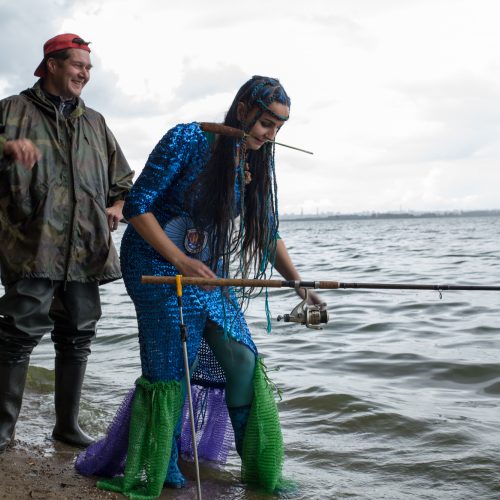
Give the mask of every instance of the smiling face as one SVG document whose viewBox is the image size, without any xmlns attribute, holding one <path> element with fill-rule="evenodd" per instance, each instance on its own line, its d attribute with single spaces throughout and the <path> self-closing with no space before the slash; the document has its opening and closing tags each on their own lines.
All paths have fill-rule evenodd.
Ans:
<svg viewBox="0 0 500 500">
<path fill-rule="evenodd" d="M 79 49 L 68 49 L 69 57 L 64 60 L 60 60 L 49 57 L 47 61 L 47 75 L 44 81 L 44 87 L 47 92 L 60 97 L 65 100 L 80 96 L 83 88 L 90 79 L 90 70 L 92 67 L 88 51 Z"/>
<path fill-rule="evenodd" d="M 247 149 L 252 150 L 259 150 L 266 142 L 274 140 L 278 131 L 284 123 L 284 122 L 265 110 L 253 126 L 249 132 L 249 136 L 246 142 Z M 275 101 L 268 106 L 273 113 L 279 116 L 288 117 L 290 110 L 288 106 Z M 261 108 L 253 108 L 243 120 L 251 123 Z M 245 105 L 241 102 L 238 111 L 242 119 L 245 111 Z"/>
</svg>

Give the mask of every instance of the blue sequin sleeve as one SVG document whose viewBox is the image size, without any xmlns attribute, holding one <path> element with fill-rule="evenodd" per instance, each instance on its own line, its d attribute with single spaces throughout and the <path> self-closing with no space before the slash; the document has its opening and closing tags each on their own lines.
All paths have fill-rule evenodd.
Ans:
<svg viewBox="0 0 500 500">
<path fill-rule="evenodd" d="M 136 216 L 152 211 L 152 207 L 155 202 L 165 191 L 169 189 L 177 176 L 182 169 L 189 161 L 192 149 L 200 140 L 202 133 L 197 123 L 180 124 L 168 131 L 158 143 L 149 156 L 144 168 L 126 199 L 123 212 L 125 218 L 130 219 Z"/>
</svg>

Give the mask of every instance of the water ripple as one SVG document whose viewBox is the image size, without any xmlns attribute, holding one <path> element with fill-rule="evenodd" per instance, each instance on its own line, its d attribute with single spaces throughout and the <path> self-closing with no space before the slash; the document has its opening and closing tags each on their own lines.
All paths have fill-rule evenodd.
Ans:
<svg viewBox="0 0 500 500">
<path fill-rule="evenodd" d="M 296 491 L 282 494 L 282 498 L 322 499 L 331 498 L 437 499 L 500 498 L 500 430 L 498 424 L 500 412 L 500 321 L 498 292 L 443 292 L 441 300 L 438 292 L 370 290 L 324 290 L 319 292 L 328 303 L 331 320 L 322 331 L 311 330 L 294 323 L 276 323 L 276 315 L 290 312 L 300 301 L 292 289 L 269 290 L 273 332 L 267 335 L 263 296 L 251 303 L 247 319 L 258 347 L 271 371 L 268 375 L 284 393 L 279 405 L 286 448 L 285 475 L 297 481 Z M 282 222 L 279 230 L 304 279 L 320 280 L 427 283 L 500 284 L 499 217 L 457 218 L 405 220 Z M 90 359 L 82 401 L 82 423 L 96 434 L 103 434 L 119 403 L 140 373 L 135 312 L 121 280 L 102 287 L 103 316 Z M 33 439 L 44 440 L 53 420 L 53 345 L 46 337 L 34 352 L 23 417 L 33 421 Z M 202 469 L 211 498 L 243 498 L 253 500 L 271 497 L 241 487 L 239 480 L 239 458 L 233 454 L 225 470 Z M 119 245 L 120 231 L 112 236 Z"/>
</svg>

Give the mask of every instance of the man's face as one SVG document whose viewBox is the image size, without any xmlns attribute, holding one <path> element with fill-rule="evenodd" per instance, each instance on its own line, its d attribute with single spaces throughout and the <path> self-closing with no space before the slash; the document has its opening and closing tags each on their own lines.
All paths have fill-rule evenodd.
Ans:
<svg viewBox="0 0 500 500">
<path fill-rule="evenodd" d="M 78 49 L 69 49 L 70 57 L 63 61 L 49 58 L 47 62 L 47 67 L 48 71 L 46 79 L 46 90 L 55 95 L 57 95 L 64 99 L 68 99 L 80 96 L 83 88 L 90 79 L 90 70 L 92 67 L 90 60 L 90 54 L 86 50 Z"/>
</svg>

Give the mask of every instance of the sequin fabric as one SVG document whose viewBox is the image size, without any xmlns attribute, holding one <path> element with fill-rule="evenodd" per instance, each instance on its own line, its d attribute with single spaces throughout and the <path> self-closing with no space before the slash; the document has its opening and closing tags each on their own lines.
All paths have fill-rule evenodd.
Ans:
<svg viewBox="0 0 500 500">
<path fill-rule="evenodd" d="M 203 252 L 203 235 L 194 234 L 190 221 L 190 189 L 194 181 L 204 169 L 210 155 L 209 142 L 197 123 L 178 125 L 167 132 L 151 153 L 144 169 L 127 197 L 123 213 L 127 219 L 149 212 L 153 213 L 160 224 L 171 238 L 188 256 L 204 260 L 206 256 Z M 180 380 L 184 375 L 184 369 L 179 327 L 179 309 L 174 285 L 141 284 L 142 275 L 173 276 L 179 272 L 146 242 L 129 223 L 122 240 L 121 251 L 122 273 L 127 290 L 135 305 L 139 329 L 140 352 L 143 375 L 150 381 Z M 208 319 L 214 322 L 231 337 L 247 346 L 257 355 L 257 350 L 252 340 L 245 320 L 232 290 L 226 295 L 218 288 L 208 291 L 192 286 L 185 286 L 183 290 L 183 306 L 184 322 L 188 329 L 187 349 L 190 366 L 197 358 L 197 367 L 191 378 L 196 384 L 207 387 L 223 387 L 225 383 L 224 374 L 208 346 L 203 339 L 203 332 Z M 235 185 L 235 189 L 238 194 L 240 189 Z"/>
</svg>

